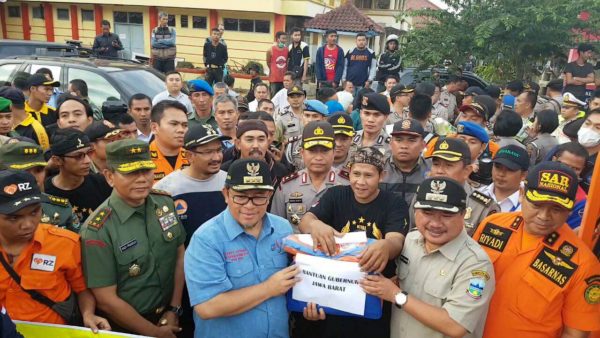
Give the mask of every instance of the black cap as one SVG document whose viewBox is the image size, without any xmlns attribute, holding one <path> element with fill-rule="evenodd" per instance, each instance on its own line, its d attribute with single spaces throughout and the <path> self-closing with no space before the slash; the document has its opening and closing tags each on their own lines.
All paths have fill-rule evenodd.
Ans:
<svg viewBox="0 0 600 338">
<path fill-rule="evenodd" d="M 494 98 L 489 95 L 484 94 L 482 95 L 478 95 L 473 97 L 473 103 L 475 103 L 479 104 L 485 108 L 485 114 L 486 112 L 485 121 L 489 120 L 489 118 L 495 114 L 497 108 L 496 101 Z"/>
<path fill-rule="evenodd" d="M 394 98 L 399 95 L 404 94 L 409 94 L 415 92 L 415 88 L 411 86 L 409 86 L 402 84 L 398 84 L 394 86 L 393 86 L 390 91 L 390 98 Z"/>
<path fill-rule="evenodd" d="M 230 137 L 218 134 L 211 125 L 205 124 L 198 124 L 190 127 L 187 131 L 184 137 L 184 149 L 191 149 L 196 147 L 202 145 L 209 143 L 215 140 L 223 141 L 232 139 Z"/>
<path fill-rule="evenodd" d="M 304 127 L 302 135 L 303 148 L 308 149 L 317 146 L 322 146 L 329 149 L 333 149 L 334 145 L 334 130 L 330 123 L 325 121 L 311 121 Z"/>
<path fill-rule="evenodd" d="M 334 134 L 343 134 L 352 137 L 356 134 L 353 125 L 353 121 L 350 115 L 343 113 L 337 113 L 330 116 L 327 121 L 331 124 L 334 130 Z"/>
<path fill-rule="evenodd" d="M 28 206 L 38 203 L 47 202 L 48 200 L 46 196 L 42 194 L 34 176 L 26 171 L 10 170 L 0 171 L 0 214 L 12 214 Z"/>
<path fill-rule="evenodd" d="M 361 107 L 362 109 L 373 110 L 378 111 L 385 115 L 390 115 L 390 106 L 387 97 L 381 94 L 377 93 L 368 93 L 363 96 Z"/>
<path fill-rule="evenodd" d="M 87 135 L 77 129 L 69 128 L 64 129 L 58 129 L 53 136 L 52 140 L 51 149 L 52 156 L 53 155 L 59 156 L 90 146 L 90 141 Z"/>
<path fill-rule="evenodd" d="M 227 174 L 225 185 L 236 191 L 257 190 L 274 190 L 268 163 L 261 160 L 253 159 L 238 159 L 231 164 Z"/>
<path fill-rule="evenodd" d="M 434 178 L 427 178 L 418 187 L 416 195 L 416 202 L 413 207 L 416 209 L 434 209 L 454 213 L 458 213 L 466 208 L 466 203 L 467 195 L 462 185 L 456 181 L 452 179 L 444 177 L 436 177 Z"/>
<path fill-rule="evenodd" d="M 60 85 L 59 81 L 52 80 L 48 80 L 45 75 L 41 74 L 32 74 L 28 79 L 28 87 L 37 86 L 46 86 L 59 87 Z"/>
<path fill-rule="evenodd" d="M 578 137 L 578 132 L 581 128 L 583 125 L 586 119 L 582 117 L 583 118 L 578 118 L 565 124 L 563 128 L 563 133 L 568 137 L 572 139 L 577 139 Z"/>
<path fill-rule="evenodd" d="M 497 163 L 502 165 L 513 171 L 520 170 L 527 171 L 529 167 L 530 163 L 529 155 L 525 149 L 516 145 L 507 145 L 507 146 L 500 148 L 495 155 L 493 159 L 493 163 Z"/>
<path fill-rule="evenodd" d="M 424 129 L 419 121 L 410 118 L 408 119 L 403 119 L 397 122 L 393 125 L 393 129 L 390 136 L 394 136 L 402 134 L 415 135 L 415 136 L 424 137 L 425 133 Z"/>
<path fill-rule="evenodd" d="M 513 91 L 522 92 L 524 88 L 524 85 L 522 80 L 515 80 L 510 82 L 509 82 L 506 87 L 508 90 Z"/>
<path fill-rule="evenodd" d="M 236 132 L 236 138 L 239 138 L 245 133 L 252 130 L 258 130 L 264 132 L 268 137 L 268 130 L 265 123 L 263 121 L 259 120 L 245 120 L 242 122 L 238 123 L 237 129 Z"/>
<path fill-rule="evenodd" d="M 569 210 L 573 209 L 578 188 L 578 178 L 575 172 L 569 167 L 559 162 L 551 162 L 542 162 L 530 169 L 525 182 L 525 187 L 526 191 L 525 195 L 528 200 L 532 202 L 551 202 L 556 204 Z"/>
<path fill-rule="evenodd" d="M 564 80 L 562 79 L 556 79 L 549 81 L 547 84 L 547 88 L 551 89 L 555 91 L 558 91 L 562 92 L 564 85 Z"/>
<path fill-rule="evenodd" d="M 464 96 L 474 96 L 481 95 L 485 94 L 485 91 L 481 88 L 477 86 L 472 86 L 467 88 L 464 94 Z"/>
<path fill-rule="evenodd" d="M 476 112 L 476 113 L 484 118 L 484 120 L 487 120 L 487 108 L 481 104 L 476 102 L 472 102 L 471 104 L 462 105 L 459 110 L 459 111 L 463 112 L 467 110 L 472 110 Z"/>
<path fill-rule="evenodd" d="M 452 162 L 456 162 L 466 160 L 471 163 L 471 155 L 470 150 L 468 146 L 464 140 L 457 138 L 449 137 L 438 139 L 434 147 L 433 151 L 429 157 L 436 157 Z"/>
<path fill-rule="evenodd" d="M 94 142 L 100 139 L 108 139 L 113 138 L 119 135 L 121 131 L 119 128 L 111 127 L 107 126 L 106 124 L 101 121 L 95 121 L 86 128 L 84 132 L 87 136 L 90 142 Z"/>
<path fill-rule="evenodd" d="M 493 85 L 491 85 L 485 88 L 485 92 L 491 97 L 495 99 L 497 99 L 500 97 L 501 91 L 502 91 L 500 87 Z"/>
<path fill-rule="evenodd" d="M 3 97 L 9 100 L 14 104 L 20 105 L 24 104 L 25 100 L 25 97 L 22 91 L 16 88 L 8 86 L 5 86 L 0 88 L 0 97 Z"/>
</svg>

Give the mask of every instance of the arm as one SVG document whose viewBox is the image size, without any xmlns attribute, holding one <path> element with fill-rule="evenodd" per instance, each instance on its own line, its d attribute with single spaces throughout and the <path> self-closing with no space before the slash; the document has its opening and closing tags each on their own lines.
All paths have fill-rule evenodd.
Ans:
<svg viewBox="0 0 600 338">
<path fill-rule="evenodd" d="M 83 323 L 85 327 L 91 328 L 94 333 L 97 333 L 99 329 L 106 330 L 111 330 L 110 325 L 106 319 L 95 315 L 96 302 L 92 292 L 88 289 L 78 293 L 78 303 L 83 319 Z"/>
<path fill-rule="evenodd" d="M 343 83 L 346 79 L 347 75 L 348 59 L 348 56 L 345 56 L 343 60 L 343 70 L 341 78 L 341 80 Z"/>
<path fill-rule="evenodd" d="M 377 66 L 377 62 L 374 55 L 373 56 L 371 62 L 369 74 L 368 81 L 371 82 L 374 80 L 376 74 Z"/>
<path fill-rule="evenodd" d="M 319 47 L 316 54 L 315 67 L 315 73 L 317 80 L 317 82 L 325 79 L 324 73 L 324 69 L 322 69 L 324 60 L 323 59 L 323 47 Z"/>
<path fill-rule="evenodd" d="M 589 337 L 590 332 L 588 332 L 582 331 L 565 326 L 564 326 L 561 338 L 585 338 Z"/>
<path fill-rule="evenodd" d="M 271 62 L 271 48 L 269 48 L 266 53 L 266 63 L 269 69 L 270 69 L 271 65 L 270 60 Z"/>
<path fill-rule="evenodd" d="M 100 37 L 95 37 L 94 41 L 93 46 L 92 48 L 95 53 L 101 52 L 103 49 L 103 48 L 100 43 L 99 38 Z"/>
<path fill-rule="evenodd" d="M 228 51 L 227 44 L 226 46 L 223 42 L 224 56 L 224 64 L 226 64 L 228 60 Z"/>
<path fill-rule="evenodd" d="M 207 57 L 208 59 L 208 50 L 207 45 L 208 47 L 209 42 L 205 42 L 203 49 L 203 62 L 206 68 L 208 64 L 207 61 L 208 63 Z"/>
<path fill-rule="evenodd" d="M 178 247 L 177 252 L 177 257 L 175 270 L 174 275 L 174 287 L 170 305 L 173 306 L 180 306 L 182 302 L 182 295 L 185 282 L 184 271 L 183 263 L 184 261 L 185 248 L 183 244 Z"/>
<path fill-rule="evenodd" d="M 152 30 L 151 35 L 151 48 L 153 48 L 157 47 L 157 43 L 158 43 L 157 39 L 155 37 L 155 32 L 156 28 Z"/>
<path fill-rule="evenodd" d="M 593 71 L 592 72 L 588 74 L 585 78 L 579 77 L 574 77 L 572 78 L 576 81 L 578 81 L 583 85 L 585 85 L 589 83 L 594 83 L 595 81 L 595 75 Z"/>
<path fill-rule="evenodd" d="M 396 258 L 401 252 L 403 247 L 405 236 L 399 233 L 391 232 L 386 234 L 384 239 L 378 240 L 374 243 L 368 246 L 361 255 L 359 264 L 363 271 L 372 272 L 382 272 L 385 268 L 389 260 Z"/>
<path fill-rule="evenodd" d="M 176 32 L 174 28 L 170 27 L 169 30 L 171 34 L 171 38 L 165 39 L 161 39 L 159 43 L 161 47 L 167 47 L 165 48 L 174 47 L 176 44 Z"/>
<path fill-rule="evenodd" d="M 344 53 L 342 48 L 338 46 L 338 61 L 336 64 L 336 68 L 334 82 L 337 84 L 339 84 L 342 77 L 342 74 L 344 69 L 343 64 L 344 66 Z"/>
</svg>

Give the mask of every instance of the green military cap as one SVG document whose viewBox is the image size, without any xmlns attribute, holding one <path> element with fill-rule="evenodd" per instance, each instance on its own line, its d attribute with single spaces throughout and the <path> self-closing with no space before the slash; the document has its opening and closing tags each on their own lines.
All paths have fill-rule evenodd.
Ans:
<svg viewBox="0 0 600 338">
<path fill-rule="evenodd" d="M 0 147 L 0 167 L 3 169 L 26 170 L 31 168 L 40 166 L 44 167 L 48 164 L 44 159 L 42 148 L 39 145 L 28 142 L 21 141 L 13 143 L 8 143 Z"/>
<path fill-rule="evenodd" d="M 109 167 L 121 173 L 130 173 L 136 171 L 156 168 L 156 166 L 151 159 L 148 144 L 143 141 L 135 139 L 126 139 L 112 142 L 106 146 L 106 156 L 108 168 Z"/>
<path fill-rule="evenodd" d="M 3 97 L 0 97 L 0 113 L 10 113 L 11 111 L 10 107 L 12 103 L 10 100 Z"/>
</svg>

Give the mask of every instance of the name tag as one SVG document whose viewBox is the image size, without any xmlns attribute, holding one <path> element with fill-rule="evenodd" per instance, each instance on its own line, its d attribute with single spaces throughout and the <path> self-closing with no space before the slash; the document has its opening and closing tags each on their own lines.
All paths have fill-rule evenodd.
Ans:
<svg viewBox="0 0 600 338">
<path fill-rule="evenodd" d="M 501 252 L 504 250 L 513 232 L 512 230 L 506 229 L 491 223 L 487 223 L 484 228 L 478 240 L 479 244 L 495 250 Z"/>
<path fill-rule="evenodd" d="M 165 231 L 171 228 L 177 224 L 177 220 L 176 216 L 174 212 L 171 212 L 166 215 L 159 218 L 159 221 L 162 229 Z"/>
<path fill-rule="evenodd" d="M 41 254 L 34 254 L 32 258 L 32 260 L 30 268 L 33 270 L 38 270 L 51 272 L 55 270 L 56 258 L 56 256 L 47 255 Z"/>
</svg>

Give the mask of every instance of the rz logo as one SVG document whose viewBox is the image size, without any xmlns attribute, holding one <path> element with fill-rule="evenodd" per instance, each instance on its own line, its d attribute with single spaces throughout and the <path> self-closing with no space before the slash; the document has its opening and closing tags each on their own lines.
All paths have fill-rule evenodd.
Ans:
<svg viewBox="0 0 600 338">
<path fill-rule="evenodd" d="M 20 191 L 24 191 L 31 190 L 32 188 L 30 184 L 30 182 L 26 182 L 22 183 L 18 183 L 17 186 L 19 190 Z"/>
</svg>

